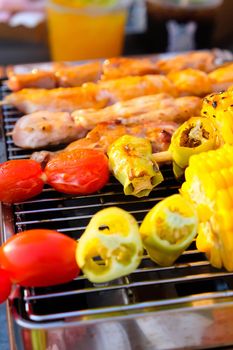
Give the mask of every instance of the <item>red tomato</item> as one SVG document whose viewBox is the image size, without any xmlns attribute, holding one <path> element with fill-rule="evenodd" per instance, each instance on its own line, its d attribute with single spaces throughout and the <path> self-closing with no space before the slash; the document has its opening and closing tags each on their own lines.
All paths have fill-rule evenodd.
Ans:
<svg viewBox="0 0 233 350">
<path fill-rule="evenodd" d="M 44 181 L 42 179 L 42 170 L 40 164 L 33 160 L 23 159 L 25 160 L 11 160 L 4 163 L 0 164 L 0 201 L 7 203 L 21 202 L 28 199 L 41 193 L 44 185 Z"/>
<path fill-rule="evenodd" d="M 104 153 L 98 150 L 88 149 L 79 149 L 60 153 L 48 163 L 45 169 L 45 173 L 47 177 L 47 182 L 58 191 L 70 194 L 87 194 L 95 192 L 102 188 L 107 182 L 109 178 L 109 174 L 108 159 Z"/>
<path fill-rule="evenodd" d="M 7 299 L 10 294 L 12 285 L 10 280 L 8 272 L 0 268 L 0 303 L 2 303 L 7 300 Z"/>
<path fill-rule="evenodd" d="M 11 281 L 22 286 L 37 287 L 54 285 L 64 283 L 69 281 L 76 277 L 79 273 L 79 268 L 76 263 L 75 254 L 77 243 L 76 241 L 56 231 L 43 229 L 33 229 L 17 234 L 12 237 L 1 247 L 0 254 L 0 264 L 9 274 Z"/>
</svg>

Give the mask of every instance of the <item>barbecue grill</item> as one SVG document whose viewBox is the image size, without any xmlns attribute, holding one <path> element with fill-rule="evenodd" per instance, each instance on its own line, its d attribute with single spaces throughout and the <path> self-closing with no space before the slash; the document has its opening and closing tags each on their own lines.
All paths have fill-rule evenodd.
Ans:
<svg viewBox="0 0 233 350">
<path fill-rule="evenodd" d="M 15 287 L 8 305 L 9 323 L 11 348 L 17 350 L 113 350 L 118 349 L 125 350 L 184 349 L 229 348 L 233 341 L 233 273 L 212 268 L 204 255 L 197 251 L 193 242 L 187 251 L 183 253 L 174 266 L 168 267 L 159 267 L 145 254 L 138 269 L 128 276 L 103 284 L 92 284 L 82 275 L 69 283 L 47 288 L 25 288 Z M 160 200 L 178 191 L 179 185 L 173 177 L 170 166 L 164 166 L 161 170 L 166 180 L 161 185 L 154 189 L 148 198 L 137 199 L 125 196 L 119 183 L 112 178 L 105 188 L 96 194 L 75 197 L 61 194 L 48 187 L 36 198 L 11 206 L 1 205 L 1 233 L 3 242 L 15 233 L 28 229 L 39 228 L 54 229 L 76 239 L 79 238 L 93 214 L 102 209 L 111 206 L 117 206 L 129 211 L 140 223 L 148 211 Z M 30 152 L 15 147 L 9 133 L 20 114 L 17 110 L 5 105 L 2 109 L 1 138 L 1 160 L 26 158 L 30 157 Z M 9 92 L 3 84 L 0 88 L 0 99 Z"/>
</svg>

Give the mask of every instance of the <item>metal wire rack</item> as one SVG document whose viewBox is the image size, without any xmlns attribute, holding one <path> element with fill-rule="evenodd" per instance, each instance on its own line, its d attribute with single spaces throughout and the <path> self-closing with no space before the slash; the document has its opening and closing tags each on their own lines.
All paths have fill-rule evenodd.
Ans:
<svg viewBox="0 0 233 350">
<path fill-rule="evenodd" d="M 145 255 L 140 266 L 131 275 L 115 280 L 110 283 L 94 285 L 87 280 L 84 276 L 80 276 L 71 282 L 66 284 L 47 288 L 16 288 L 11 304 L 11 310 L 17 330 L 21 327 L 33 330 L 38 329 L 47 331 L 52 328 L 76 327 L 101 322 L 111 322 L 119 319 L 124 323 L 130 318 L 137 319 L 137 317 L 153 315 L 166 315 L 168 310 L 181 313 L 188 310 L 192 313 L 197 307 L 204 307 L 211 311 L 213 306 L 231 303 L 233 296 L 233 274 L 212 268 L 204 255 L 197 251 L 193 242 L 187 251 L 177 260 L 176 264 L 170 267 L 159 267 Z M 76 239 L 80 237 L 91 217 L 100 209 L 112 206 L 117 206 L 129 211 L 140 223 L 148 211 L 160 200 L 169 195 L 177 192 L 180 184 L 175 181 L 170 166 L 164 166 L 162 170 L 165 180 L 161 185 L 154 189 L 148 198 L 137 199 L 123 195 L 121 185 L 112 178 L 105 188 L 96 194 L 84 196 L 70 196 L 59 193 L 48 187 L 37 197 L 22 203 L 17 203 L 11 207 L 1 205 L 2 223 L 2 241 L 13 234 L 27 229 L 38 228 L 54 229 Z M 10 106 L 4 106 L 2 110 L 1 141 L 1 160 L 26 158 L 30 157 L 30 153 L 14 146 L 10 133 L 15 122 L 21 115 L 17 110 Z M 146 345 L 145 339 L 140 338 L 136 344 L 144 344 L 140 349 L 158 349 Z M 0 91 L 1 99 L 9 92 L 3 84 Z M 144 327 L 140 328 L 140 323 L 136 322 L 140 330 L 145 336 Z M 215 339 L 209 345 L 219 345 Z M 129 334 L 134 333 L 131 322 Z M 91 348 L 89 344 L 85 349 L 96 349 L 96 345 Z M 138 334 L 130 338 L 131 344 L 133 338 L 138 339 Z M 146 335 L 147 342 L 153 343 L 151 339 Z M 211 318 L 212 312 L 207 317 Z M 125 327 L 130 327 L 128 322 Z M 185 345 L 190 344 L 186 340 Z M 26 348 L 25 343 L 22 348 Z"/>
</svg>

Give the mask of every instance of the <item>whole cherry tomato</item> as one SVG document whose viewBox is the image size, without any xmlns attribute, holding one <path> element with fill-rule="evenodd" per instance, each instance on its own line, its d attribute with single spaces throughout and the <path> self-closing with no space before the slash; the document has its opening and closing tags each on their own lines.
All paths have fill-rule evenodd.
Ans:
<svg viewBox="0 0 233 350">
<path fill-rule="evenodd" d="M 0 303 L 2 303 L 7 300 L 8 297 L 11 291 L 12 285 L 11 281 L 10 280 L 8 272 L 0 268 Z"/>
<path fill-rule="evenodd" d="M 33 160 L 25 159 L 20 160 L 11 160 L 0 164 L 0 201 L 7 203 L 11 203 L 20 202 L 28 199 L 41 193 L 44 183 L 42 174 L 42 170 L 40 164 Z"/>
<path fill-rule="evenodd" d="M 106 184 L 109 178 L 109 174 L 108 159 L 104 153 L 98 150 L 88 149 L 79 149 L 75 150 L 62 152 L 46 164 L 45 173 L 47 177 L 47 183 L 49 184 L 58 191 L 70 194 L 87 194 L 96 192 Z"/>
<path fill-rule="evenodd" d="M 76 277 L 80 271 L 75 259 L 75 253 L 77 246 L 77 242 L 67 236 L 56 231 L 44 229 L 35 229 L 22 232 L 13 236 L 3 244 L 0 250 L 0 264 L 9 274 L 11 281 L 22 286 L 37 287 L 54 285 L 64 283 L 69 281 Z"/>
</svg>

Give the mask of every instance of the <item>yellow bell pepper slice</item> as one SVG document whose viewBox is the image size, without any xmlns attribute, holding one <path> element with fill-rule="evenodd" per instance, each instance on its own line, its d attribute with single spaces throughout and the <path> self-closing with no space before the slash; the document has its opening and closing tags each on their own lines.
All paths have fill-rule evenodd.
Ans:
<svg viewBox="0 0 233 350">
<path fill-rule="evenodd" d="M 173 163 L 173 171 L 176 178 L 183 176 L 184 171 L 189 163 L 189 159 L 192 155 L 201 153 L 201 152 L 209 150 L 218 148 L 220 146 L 219 135 L 217 128 L 214 122 L 208 118 L 202 117 L 192 117 L 187 121 L 182 124 L 175 132 L 172 137 L 170 146 L 169 147 L 169 151 L 172 155 Z"/>
<path fill-rule="evenodd" d="M 233 106 L 232 102 L 233 96 L 233 89 L 231 88 L 226 91 L 209 95 L 204 99 L 202 107 L 201 114 L 209 118 L 215 122 L 218 128 L 221 138 L 222 143 L 227 143 L 233 145 Z"/>
<path fill-rule="evenodd" d="M 124 135 L 111 144 L 108 150 L 109 164 L 113 174 L 123 186 L 125 195 L 132 195 L 139 197 L 148 196 L 154 187 L 163 181 L 163 177 L 156 162 L 153 158 L 152 153 L 152 147 L 149 140 L 129 135 Z"/>
<path fill-rule="evenodd" d="M 145 217 L 139 229 L 142 239 L 144 247 L 147 251 L 151 259 L 162 266 L 171 266 L 174 262 L 191 243 L 195 236 L 196 235 L 198 222 L 197 215 L 192 203 L 184 198 L 179 193 L 166 198 L 154 206 Z"/>
<path fill-rule="evenodd" d="M 79 266 L 90 281 L 96 283 L 101 283 L 110 281 L 129 274 L 135 270 L 140 263 L 143 253 L 143 248 L 141 239 L 137 222 L 133 216 L 124 210 L 117 207 L 111 207 L 102 210 L 95 214 L 90 221 L 84 233 L 80 238 L 76 253 L 77 262 Z"/>
</svg>

